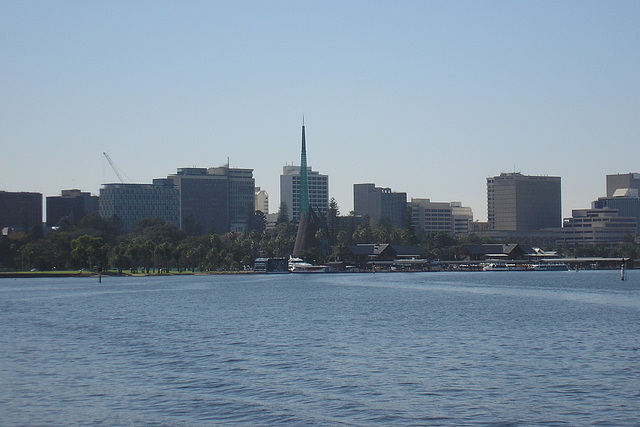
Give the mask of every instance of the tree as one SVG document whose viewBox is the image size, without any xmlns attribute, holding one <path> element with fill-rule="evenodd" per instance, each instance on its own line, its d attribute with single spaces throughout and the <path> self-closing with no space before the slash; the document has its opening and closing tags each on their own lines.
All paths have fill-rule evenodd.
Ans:
<svg viewBox="0 0 640 427">
<path fill-rule="evenodd" d="M 330 200 L 329 205 L 327 212 L 327 220 L 326 220 L 329 242 L 330 245 L 334 245 L 337 240 L 337 236 L 339 231 L 338 226 L 338 217 L 340 214 L 338 205 L 336 200 L 332 197 Z"/>
<path fill-rule="evenodd" d="M 248 226 L 249 231 L 255 231 L 259 233 L 263 233 L 266 228 L 267 224 L 267 218 L 265 214 L 260 210 L 256 210 L 249 223 L 249 228 Z"/>
<path fill-rule="evenodd" d="M 288 207 L 286 203 L 287 202 L 281 202 L 278 210 L 278 214 L 277 218 L 276 225 L 283 223 L 289 222 Z"/>
<path fill-rule="evenodd" d="M 100 267 L 105 263 L 107 251 L 107 246 L 101 237 L 95 237 L 88 235 L 83 235 L 71 241 L 71 257 L 81 266 L 85 266 L 89 268 L 96 266 Z"/>
</svg>

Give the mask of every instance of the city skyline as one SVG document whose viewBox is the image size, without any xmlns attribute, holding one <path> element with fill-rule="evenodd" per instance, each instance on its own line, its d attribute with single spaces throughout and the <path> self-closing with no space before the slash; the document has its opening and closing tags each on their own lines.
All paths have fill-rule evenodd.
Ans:
<svg viewBox="0 0 640 427">
<path fill-rule="evenodd" d="M 1 190 L 39 192 L 48 197 L 74 187 L 98 195 L 101 184 L 119 182 L 101 152 L 107 152 L 134 183 L 148 183 L 181 167 L 216 167 L 230 159 L 231 167 L 254 169 L 255 183 L 269 193 L 275 211 L 281 166 L 298 160 L 299 131 L 303 113 L 306 121 L 309 166 L 330 177 L 330 196 L 336 199 L 343 215 L 353 209 L 353 184 L 370 182 L 434 201 L 459 201 L 473 209 L 475 219 L 486 220 L 485 178 L 507 172 L 562 177 L 563 217 L 605 195 L 605 175 L 638 171 L 635 149 L 640 135 L 640 84 L 636 75 L 640 65 L 640 5 L 636 2 L 526 2 L 510 3 L 436 2 L 370 3 L 352 2 L 262 3 L 258 2 L 157 4 L 152 2 L 120 3 L 31 3 L 2 1 L 0 65 L 4 71 L 0 86 L 0 138 L 7 153 L 0 161 Z"/>
</svg>

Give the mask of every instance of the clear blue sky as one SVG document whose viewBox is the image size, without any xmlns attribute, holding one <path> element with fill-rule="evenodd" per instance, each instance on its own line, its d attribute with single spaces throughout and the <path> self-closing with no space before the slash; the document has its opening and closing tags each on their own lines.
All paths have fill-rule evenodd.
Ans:
<svg viewBox="0 0 640 427">
<path fill-rule="evenodd" d="M 353 206 L 353 183 L 369 182 L 433 201 L 460 201 L 474 210 L 475 219 L 486 220 L 486 177 L 515 170 L 525 174 L 562 176 L 564 216 L 605 194 L 605 174 L 640 172 L 640 1 L 173 1 L 0 1 L 0 9 L 0 190 L 42 192 L 45 196 L 59 194 L 62 189 L 77 188 L 97 194 L 102 183 L 118 181 L 102 154 L 105 150 L 133 182 L 148 182 L 187 166 L 210 167 L 230 162 L 232 167 L 253 168 L 256 184 L 269 191 L 273 212 L 279 203 L 279 177 L 285 164 L 300 164 L 300 126 L 305 115 L 309 165 L 330 177 L 330 192 L 345 215 Z"/>
</svg>

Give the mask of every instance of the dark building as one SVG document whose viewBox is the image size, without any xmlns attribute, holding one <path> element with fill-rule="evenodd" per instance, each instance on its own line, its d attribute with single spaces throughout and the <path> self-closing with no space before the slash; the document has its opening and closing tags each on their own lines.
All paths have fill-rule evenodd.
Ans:
<svg viewBox="0 0 640 427">
<path fill-rule="evenodd" d="M 12 192 L 0 191 L 0 229 L 7 227 L 17 228 L 28 230 L 35 226 L 41 226 L 42 222 L 43 202 L 41 193 L 24 192 Z"/>
<path fill-rule="evenodd" d="M 376 226 L 383 217 L 390 221 L 392 226 L 400 228 L 404 227 L 407 214 L 407 197 L 406 193 L 400 193 L 392 192 L 390 188 L 375 187 L 375 184 L 369 183 L 364 183 L 360 184 L 354 184 L 354 213 L 358 216 L 369 216 Z"/>
<path fill-rule="evenodd" d="M 237 169 L 224 166 L 216 168 L 180 168 L 175 175 L 169 175 L 169 179 L 173 180 L 180 195 L 180 220 L 181 228 L 189 233 L 212 233 L 224 234 L 230 231 L 239 232 L 245 231 L 249 220 L 249 215 L 255 211 L 255 182 L 252 169 Z"/>
<path fill-rule="evenodd" d="M 498 176 L 487 178 L 487 196 L 488 220 L 492 230 L 517 231 L 534 231 L 549 228 L 561 227 L 562 223 L 561 196 L 561 178 L 546 176 L 528 176 L 517 173 L 503 173 Z"/>
<path fill-rule="evenodd" d="M 61 196 L 50 196 L 46 198 L 46 226 L 51 227 L 58 225 L 63 218 L 69 221 L 71 224 L 76 225 L 83 218 L 90 213 L 98 211 L 99 198 L 90 194 L 89 192 L 82 192 L 76 188 L 71 190 L 62 190 Z"/>
<path fill-rule="evenodd" d="M 615 174 L 606 176 L 606 191 L 607 189 L 606 197 L 609 198 L 614 197 L 614 193 L 619 189 L 625 189 L 627 188 L 640 190 L 640 174 L 636 173 L 628 173 L 626 174 Z"/>
<path fill-rule="evenodd" d="M 156 179 L 150 184 L 114 183 L 106 184 L 100 189 L 99 208 L 100 215 L 104 218 L 118 217 L 122 224 L 124 230 L 130 230 L 137 221 L 144 218 L 160 218 L 164 221 L 168 221 L 178 226 L 179 222 L 179 195 L 171 180 L 163 179 Z"/>
</svg>

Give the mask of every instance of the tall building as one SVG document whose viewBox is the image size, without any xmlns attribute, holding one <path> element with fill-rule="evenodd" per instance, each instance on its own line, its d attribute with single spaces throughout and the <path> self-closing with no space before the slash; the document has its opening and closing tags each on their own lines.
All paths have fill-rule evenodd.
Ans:
<svg viewBox="0 0 640 427">
<path fill-rule="evenodd" d="M 62 190 L 61 196 L 50 196 L 46 198 L 46 226 L 51 227 L 58 225 L 63 218 L 67 220 L 73 225 L 77 225 L 80 220 L 90 213 L 98 211 L 99 198 L 88 192 L 83 192 L 77 189 Z"/>
<path fill-rule="evenodd" d="M 638 226 L 637 231 L 640 232 L 640 201 L 639 190 L 634 188 L 619 188 L 614 192 L 612 197 L 602 197 L 593 202 L 592 203 L 592 209 L 601 209 L 608 208 L 617 210 L 619 215 L 622 217 L 630 217 L 634 218 Z"/>
<path fill-rule="evenodd" d="M 616 190 L 625 188 L 636 189 L 640 189 L 640 173 L 628 173 L 626 174 L 615 174 L 606 176 L 606 197 L 610 198 L 613 197 Z"/>
<path fill-rule="evenodd" d="M 130 230 L 137 221 L 144 218 L 159 218 L 179 226 L 179 194 L 172 181 L 165 179 L 157 179 L 151 184 L 141 184 L 119 183 L 104 184 L 100 190 L 99 207 L 99 213 L 104 218 L 109 218 L 115 215 L 119 218 L 125 230 Z"/>
<path fill-rule="evenodd" d="M 42 226 L 42 194 L 30 192 L 12 192 L 0 191 L 0 229 L 7 227 L 28 230 L 35 226 Z"/>
<path fill-rule="evenodd" d="M 253 169 L 238 169 L 225 166 L 214 168 L 179 168 L 176 174 L 168 176 L 175 183 L 180 195 L 180 219 L 181 228 L 190 233 L 213 233 L 224 234 L 231 231 L 238 232 L 245 231 L 249 218 L 255 210 L 255 181 L 253 177 Z"/>
<path fill-rule="evenodd" d="M 269 198 L 268 194 L 266 190 L 262 190 L 260 187 L 256 187 L 255 192 L 255 210 L 263 212 L 265 215 L 269 214 Z"/>
<path fill-rule="evenodd" d="M 390 188 L 377 187 L 372 183 L 364 183 L 360 184 L 354 184 L 354 212 L 356 216 L 369 216 L 374 223 L 378 224 L 383 217 L 390 220 L 392 226 L 400 228 L 404 227 L 407 208 L 407 194 L 403 192 L 402 193 L 392 192 Z"/>
<path fill-rule="evenodd" d="M 285 203 L 287 207 L 290 221 L 299 221 L 301 209 L 300 210 L 301 180 L 301 166 L 284 166 L 282 175 L 280 177 L 280 195 L 281 203 Z M 319 212 L 326 216 L 328 210 L 329 196 L 329 177 L 313 170 L 309 165 L 306 169 L 308 192 L 308 205 L 314 208 L 316 212 Z"/>
<path fill-rule="evenodd" d="M 487 178 L 487 200 L 488 220 L 493 230 L 514 231 L 534 231 L 549 228 L 560 227 L 562 223 L 561 198 L 561 178 L 546 176 L 529 176 L 515 173 L 503 173 L 498 176 Z"/>
<path fill-rule="evenodd" d="M 443 232 L 454 235 L 468 233 L 473 219 L 473 214 L 471 208 L 465 207 L 459 202 L 433 202 L 429 199 L 413 198 L 409 204 L 412 215 L 412 224 L 416 230 L 427 233 L 432 232 Z"/>
</svg>

